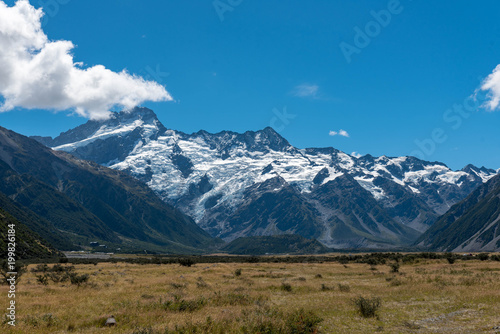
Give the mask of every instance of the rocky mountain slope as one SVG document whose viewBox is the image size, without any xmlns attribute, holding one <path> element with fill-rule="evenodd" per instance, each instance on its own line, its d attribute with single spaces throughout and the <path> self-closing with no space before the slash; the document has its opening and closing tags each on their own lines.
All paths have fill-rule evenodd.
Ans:
<svg viewBox="0 0 500 334">
<path fill-rule="evenodd" d="M 478 251 L 500 251 L 500 174 L 472 192 L 467 198 L 455 205 L 444 215 L 424 234 L 418 239 L 417 244 L 438 251 L 465 251 L 469 252 Z"/>
<path fill-rule="evenodd" d="M 358 158 L 332 148 L 296 148 L 271 128 L 241 134 L 228 131 L 213 134 L 203 131 L 189 134 L 165 128 L 150 109 L 137 108 L 131 112 L 117 113 L 108 121 L 90 121 L 55 138 L 39 137 L 35 139 L 56 150 L 68 152 L 79 158 L 91 160 L 114 169 L 123 171 L 145 182 L 164 200 L 194 218 L 197 224 L 214 236 L 221 237 L 228 241 L 245 236 L 285 234 L 298 234 L 307 238 L 316 238 L 329 247 L 386 247 L 411 243 L 453 205 L 464 198 L 478 186 L 490 179 L 497 171 L 470 165 L 459 171 L 453 171 L 442 163 L 425 161 L 412 157 L 374 157 L 367 155 Z"/>
<path fill-rule="evenodd" d="M 68 239 L 72 241 L 75 247 L 88 245 L 92 241 L 98 241 L 111 246 L 132 250 L 150 250 L 166 252 L 196 253 L 215 243 L 213 239 L 195 224 L 193 220 L 163 201 L 148 187 L 134 178 L 122 172 L 104 167 L 89 161 L 80 160 L 67 153 L 52 150 L 34 140 L 0 127 L 0 191 L 19 206 L 27 208 L 36 215 L 46 220 Z"/>
</svg>

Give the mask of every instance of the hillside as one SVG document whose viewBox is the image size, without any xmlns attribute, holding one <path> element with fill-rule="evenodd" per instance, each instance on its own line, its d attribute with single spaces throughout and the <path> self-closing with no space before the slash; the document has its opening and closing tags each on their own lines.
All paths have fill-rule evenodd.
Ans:
<svg viewBox="0 0 500 334">
<path fill-rule="evenodd" d="M 7 238 L 9 227 L 7 226 L 14 223 L 15 237 L 15 250 L 16 260 L 36 258 L 47 258 L 59 256 L 63 255 L 51 245 L 44 240 L 36 233 L 31 230 L 22 223 L 21 223 L 0 207 L 0 234 L 2 237 L 0 240 L 0 259 L 7 259 L 8 248 L 7 246 L 8 242 Z"/>
<path fill-rule="evenodd" d="M 20 222 L 32 231 L 36 231 L 37 234 L 58 250 L 72 250 L 76 248 L 73 243 L 68 240 L 68 236 L 59 230 L 48 220 L 36 214 L 32 211 L 9 198 L 4 194 L 0 192 L 0 207 L 16 220 Z"/>
<path fill-rule="evenodd" d="M 444 215 L 424 234 L 419 239 L 415 244 L 437 251 L 500 251 L 500 176 L 497 176 L 471 193 L 466 199 L 455 205 Z"/>
</svg>

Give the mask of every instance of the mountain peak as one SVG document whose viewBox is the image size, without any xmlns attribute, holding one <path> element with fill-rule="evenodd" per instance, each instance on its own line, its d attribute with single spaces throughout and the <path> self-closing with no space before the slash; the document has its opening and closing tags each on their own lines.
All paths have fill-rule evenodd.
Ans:
<svg viewBox="0 0 500 334">
<path fill-rule="evenodd" d="M 155 121 L 159 121 L 154 111 L 148 108 L 142 107 L 136 107 L 131 110 L 123 110 L 119 112 L 113 114 L 110 119 L 102 121 L 102 123 L 106 123 L 112 120 L 126 121 L 135 120 L 141 120 L 146 123 L 150 123 Z"/>
<path fill-rule="evenodd" d="M 235 148 L 242 148 L 251 152 L 267 152 L 271 150 L 273 151 L 282 152 L 287 151 L 293 148 L 291 144 L 271 127 L 267 127 L 262 130 L 254 131 L 247 131 L 243 133 L 239 133 L 231 131 L 222 131 L 214 134 L 203 130 L 201 130 L 188 136 L 190 138 L 201 138 L 214 148 L 221 152 L 227 152 L 224 154 L 229 154 L 230 151 Z"/>
<path fill-rule="evenodd" d="M 158 119 L 155 113 L 151 109 L 138 107 L 129 110 L 113 113 L 109 119 L 105 120 L 90 120 L 84 124 L 63 133 L 54 139 L 43 137 L 32 137 L 43 144 L 52 148 L 70 153 L 79 158 L 91 160 L 101 164 L 108 165 L 111 161 L 124 159 L 136 146 L 157 139 L 159 135 L 165 133 L 166 129 Z"/>
<path fill-rule="evenodd" d="M 250 148 L 254 149 L 259 150 L 265 147 L 272 150 L 277 151 L 284 151 L 289 149 L 292 147 L 289 142 L 271 127 L 268 126 L 262 130 L 256 131 L 257 132 L 249 131 L 246 132 L 242 135 L 247 139 L 252 138 Z M 248 143 L 250 141 L 244 140 Z"/>
<path fill-rule="evenodd" d="M 462 171 L 469 172 L 471 171 L 489 173 L 495 173 L 495 170 L 483 166 L 481 167 L 480 168 L 472 164 L 467 164 L 462 170 Z"/>
</svg>

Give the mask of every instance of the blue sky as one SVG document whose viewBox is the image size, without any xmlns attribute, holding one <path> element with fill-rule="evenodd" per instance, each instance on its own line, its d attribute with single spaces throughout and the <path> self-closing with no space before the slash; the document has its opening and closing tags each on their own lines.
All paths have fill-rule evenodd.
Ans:
<svg viewBox="0 0 500 334">
<path fill-rule="evenodd" d="M 217 1 L 37 0 L 29 2 L 36 7 L 45 6 L 44 32 L 50 40 L 71 40 L 75 46 L 71 51 L 75 62 L 82 62 L 84 68 L 101 64 L 114 72 L 127 71 L 163 85 L 174 101 L 140 103 L 153 109 L 166 127 L 190 133 L 203 129 L 212 132 L 227 130 L 240 132 L 273 126 L 292 144 L 300 148 L 332 146 L 349 153 L 395 156 L 416 155 L 427 160 L 443 162 L 455 170 L 469 163 L 500 169 L 500 112 L 474 106 L 469 98 L 500 62 L 500 3 L 496 1 L 385 1 L 299 1 L 223 0 Z M 0 114 L 0 125 L 27 135 L 56 135 L 87 120 L 70 112 L 18 107 Z M 339 45 L 356 46 L 356 52 L 346 57 Z M 369 39 L 356 44 L 357 26 Z M 382 24 L 376 23 L 372 10 L 386 20 Z M 467 107 L 461 115 L 452 108 Z M 16 1 L 3 1 L 11 7 Z"/>
</svg>

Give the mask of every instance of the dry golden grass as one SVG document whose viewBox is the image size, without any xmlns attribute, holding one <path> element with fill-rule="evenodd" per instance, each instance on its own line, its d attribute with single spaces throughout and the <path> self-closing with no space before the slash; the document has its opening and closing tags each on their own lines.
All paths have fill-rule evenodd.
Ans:
<svg viewBox="0 0 500 334">
<path fill-rule="evenodd" d="M 173 330 L 176 325 L 205 324 L 210 316 L 214 328 L 225 328 L 220 333 L 239 333 L 242 326 L 261 321 L 274 310 L 286 315 L 301 308 L 313 312 L 324 320 L 319 325 L 319 333 L 491 333 L 500 332 L 492 328 L 500 325 L 500 261 L 458 261 L 452 265 L 443 260 L 421 260 L 418 264 L 401 265 L 398 273 L 392 273 L 389 265 L 346 264 L 330 263 L 306 264 L 265 263 L 197 264 L 191 267 L 183 267 L 176 264 L 164 265 L 146 265 L 101 263 L 97 265 L 76 265 L 76 272 L 90 274 L 89 283 L 78 287 L 67 282 L 57 283 L 50 281 L 47 286 L 38 283 L 34 273 L 25 273 L 17 288 L 17 324 L 15 329 L 4 323 L 0 325 L 1 333 L 164 333 L 166 328 Z M 357 311 L 353 301 L 357 296 L 381 298 L 382 304 L 378 312 L 378 317 L 364 318 Z M 7 306 L 7 286 L 0 286 L 0 306 L 5 310 Z M 114 315 L 118 326 L 106 329 L 102 324 L 109 315 Z M 290 284 L 291 292 L 283 288 L 283 284 Z M 241 275 L 236 274 L 236 269 L 241 269 Z"/>
</svg>

